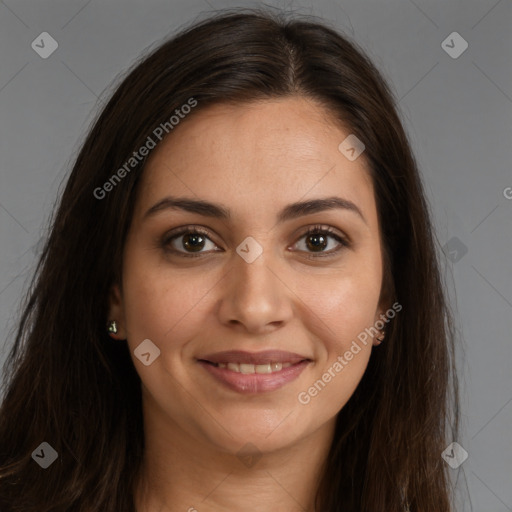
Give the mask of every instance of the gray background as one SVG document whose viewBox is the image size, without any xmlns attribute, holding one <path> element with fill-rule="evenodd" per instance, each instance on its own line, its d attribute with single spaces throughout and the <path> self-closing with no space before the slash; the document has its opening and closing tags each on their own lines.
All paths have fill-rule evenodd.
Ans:
<svg viewBox="0 0 512 512">
<path fill-rule="evenodd" d="M 366 51 L 389 82 L 399 101 L 400 112 L 422 171 L 435 222 L 459 334 L 463 342 L 458 354 L 462 391 L 463 433 L 458 441 L 470 455 L 460 468 L 449 470 L 469 490 L 458 510 L 466 509 L 470 497 L 475 511 L 496 512 L 512 511 L 512 409 L 511 346 L 512 318 L 511 226 L 512 198 L 511 145 L 512 97 L 512 0 L 394 0 L 390 1 L 364 0 L 311 0 L 307 2 L 275 2 L 270 4 L 322 17 L 356 40 Z M 5 360 L 22 292 L 33 269 L 46 223 L 61 183 L 69 171 L 84 136 L 101 103 L 109 96 L 114 78 L 132 64 L 142 52 L 200 14 L 226 7 L 256 7 L 262 3 L 207 0 L 100 1 L 96 0 L 38 1 L 0 0 L 0 330 L 0 364 Z M 60 46 L 48 59 L 42 59 L 30 45 L 43 32 L 49 32 Z M 456 30 L 470 45 L 458 58 L 452 58 L 440 44 Z"/>
</svg>

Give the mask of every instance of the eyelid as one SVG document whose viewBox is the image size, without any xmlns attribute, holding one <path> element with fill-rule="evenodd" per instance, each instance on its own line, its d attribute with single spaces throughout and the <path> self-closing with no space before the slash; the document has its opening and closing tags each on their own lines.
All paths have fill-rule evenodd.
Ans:
<svg viewBox="0 0 512 512">
<path fill-rule="evenodd" d="M 349 237 L 339 230 L 329 225 L 316 224 L 309 227 L 305 233 L 304 231 L 300 237 L 301 239 L 304 235 L 313 234 L 319 232 L 326 233 L 333 237 L 338 239 L 348 246 L 352 243 Z"/>
<path fill-rule="evenodd" d="M 345 235 L 341 233 L 334 227 L 327 225 L 316 224 L 308 227 L 306 231 L 302 231 L 292 246 L 294 246 L 304 237 L 311 234 L 325 234 L 329 237 L 336 239 L 341 247 L 337 249 L 326 252 L 317 252 L 297 251 L 307 254 L 306 258 L 313 259 L 324 257 L 335 256 L 344 248 L 348 248 L 352 246 L 351 240 Z M 217 245 L 212 239 L 210 230 L 198 225 L 185 225 L 171 230 L 164 235 L 161 239 L 160 245 L 169 253 L 185 257 L 200 257 L 204 255 L 220 251 L 212 251 L 193 253 L 188 253 L 183 251 L 179 251 L 173 248 L 168 250 L 167 247 L 173 239 L 190 233 L 194 233 L 202 235 L 209 239 L 213 243 Z"/>
<path fill-rule="evenodd" d="M 179 251 L 173 248 L 169 249 L 167 247 L 171 242 L 174 239 L 187 234 L 192 233 L 200 234 L 207 238 L 213 243 L 217 245 L 211 238 L 211 232 L 206 228 L 196 225 L 185 225 L 171 230 L 163 235 L 159 244 L 167 253 L 187 257 L 199 257 L 209 253 L 210 252 L 188 253 L 183 251 Z M 218 250 L 213 252 L 219 252 Z"/>
<path fill-rule="evenodd" d="M 352 248 L 352 243 L 348 237 L 342 234 L 335 228 L 329 225 L 323 225 L 317 224 L 309 227 L 306 231 L 302 233 L 293 245 L 295 245 L 303 238 L 311 234 L 326 234 L 327 236 L 335 239 L 341 247 L 324 252 L 317 252 L 319 253 L 304 251 L 298 251 L 300 252 L 304 252 L 306 259 L 316 260 L 320 258 L 332 258 L 338 256 L 343 249 Z"/>
</svg>

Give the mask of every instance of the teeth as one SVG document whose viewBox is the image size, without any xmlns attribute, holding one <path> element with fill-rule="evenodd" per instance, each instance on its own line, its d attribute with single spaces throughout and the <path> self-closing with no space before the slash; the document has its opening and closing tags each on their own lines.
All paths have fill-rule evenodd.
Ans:
<svg viewBox="0 0 512 512">
<path fill-rule="evenodd" d="M 269 362 L 268 364 L 264 364 L 258 365 L 255 366 L 255 372 L 261 374 L 265 374 L 272 373 L 272 370 L 271 365 Z"/>
<path fill-rule="evenodd" d="M 219 363 L 216 365 L 220 368 L 226 368 L 232 371 L 244 374 L 252 374 L 256 373 L 261 374 L 267 374 L 279 371 L 292 365 L 292 363 L 286 362 L 287 363 L 273 362 L 271 363 L 263 364 L 259 365 L 240 363 Z"/>
<path fill-rule="evenodd" d="M 282 363 L 272 363 L 272 371 L 280 371 L 282 368 Z"/>
<path fill-rule="evenodd" d="M 251 364 L 240 364 L 239 367 L 239 371 L 244 374 L 251 374 L 255 373 L 255 365 Z"/>
</svg>

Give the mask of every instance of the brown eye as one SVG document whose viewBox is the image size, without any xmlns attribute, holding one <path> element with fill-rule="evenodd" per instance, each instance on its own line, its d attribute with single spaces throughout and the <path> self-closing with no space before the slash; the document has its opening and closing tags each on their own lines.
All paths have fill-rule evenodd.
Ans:
<svg viewBox="0 0 512 512">
<path fill-rule="evenodd" d="M 328 245 L 328 237 L 323 234 L 319 233 L 315 233 L 307 235 L 306 240 L 306 244 L 308 248 L 314 251 L 318 251 L 319 252 L 324 250 Z"/>
<path fill-rule="evenodd" d="M 183 247 L 189 250 L 196 252 L 200 251 L 204 246 L 205 242 L 205 238 L 203 235 L 194 233 L 186 233 L 183 237 Z"/>
<path fill-rule="evenodd" d="M 328 257 L 336 254 L 344 247 L 349 247 L 349 243 L 344 238 L 338 235 L 331 227 L 313 226 L 302 236 L 300 240 L 305 239 L 304 248 L 299 247 L 299 250 L 303 250 L 306 252 L 315 253 L 322 257 L 324 256 Z M 299 241 L 296 245 L 301 245 Z M 336 243 L 332 242 L 333 239 Z"/>
<path fill-rule="evenodd" d="M 186 257 L 196 257 L 208 252 L 203 250 L 209 241 L 214 248 L 216 246 L 202 229 L 196 228 L 187 228 L 169 233 L 163 238 L 161 245 L 166 251 Z"/>
</svg>

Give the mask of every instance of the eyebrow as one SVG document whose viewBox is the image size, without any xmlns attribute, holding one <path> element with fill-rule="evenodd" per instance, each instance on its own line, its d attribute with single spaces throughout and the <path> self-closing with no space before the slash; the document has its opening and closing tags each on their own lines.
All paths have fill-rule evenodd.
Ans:
<svg viewBox="0 0 512 512">
<path fill-rule="evenodd" d="M 227 221 L 231 220 L 232 216 L 229 209 L 219 204 L 212 203 L 204 200 L 193 199 L 184 197 L 180 198 L 168 196 L 159 201 L 146 211 L 143 217 L 145 219 L 165 210 L 181 210 L 209 217 Z M 298 218 L 302 216 L 330 210 L 341 209 L 356 213 L 367 225 L 367 222 L 361 211 L 355 203 L 343 198 L 333 196 L 324 198 L 315 199 L 289 204 L 280 211 L 277 217 L 277 222 L 280 223 Z"/>
</svg>

